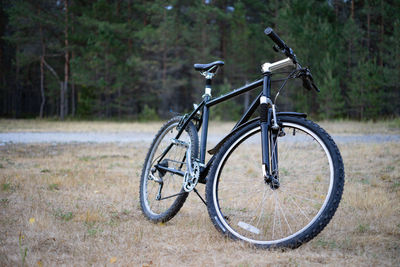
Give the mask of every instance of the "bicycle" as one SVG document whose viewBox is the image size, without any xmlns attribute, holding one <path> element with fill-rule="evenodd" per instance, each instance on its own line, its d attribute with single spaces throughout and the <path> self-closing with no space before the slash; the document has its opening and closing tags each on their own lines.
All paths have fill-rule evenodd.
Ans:
<svg viewBox="0 0 400 267">
<path fill-rule="evenodd" d="M 278 112 L 275 103 L 281 90 L 289 79 L 301 78 L 305 88 L 319 91 L 313 80 L 310 70 L 301 66 L 293 51 L 270 27 L 264 31 L 275 43 L 273 49 L 286 55 L 286 59 L 262 65 L 262 78 L 219 97 L 211 98 L 211 82 L 219 67 L 223 66 L 225 62 L 217 61 L 207 64 L 195 64 L 194 68 L 206 78 L 205 93 L 202 100 L 190 114 L 172 118 L 159 130 L 152 143 L 144 163 L 140 184 L 140 201 L 143 214 L 152 222 L 166 222 L 175 216 L 183 205 L 189 193 L 193 190 L 206 205 L 213 224 L 223 234 L 235 240 L 241 240 L 261 248 L 295 248 L 310 240 L 322 231 L 332 218 L 339 204 L 342 195 L 344 183 L 344 171 L 343 162 L 338 148 L 328 133 L 315 123 L 306 119 L 307 114 L 292 112 Z M 259 87 L 263 88 L 233 128 L 215 147 L 208 151 L 212 156 L 209 162 L 205 162 L 209 115 L 209 108 L 217 104 Z M 271 99 L 271 77 L 275 71 L 287 67 L 293 69 L 283 82 L 273 101 Z M 206 200 L 203 199 L 196 189 L 198 183 L 206 184 Z M 249 119 L 258 107 L 261 115 L 254 119 Z M 200 146 L 198 134 L 201 128 Z"/>
</svg>

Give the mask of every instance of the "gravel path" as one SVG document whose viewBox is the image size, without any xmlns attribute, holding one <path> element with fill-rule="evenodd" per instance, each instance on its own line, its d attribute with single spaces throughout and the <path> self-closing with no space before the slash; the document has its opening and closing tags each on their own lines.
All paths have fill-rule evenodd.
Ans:
<svg viewBox="0 0 400 267">
<path fill-rule="evenodd" d="M 7 143 L 21 143 L 25 144 L 30 143 L 136 143 L 134 142 L 150 143 L 153 139 L 155 133 L 132 132 L 114 133 L 107 133 L 83 132 L 79 133 L 61 132 L 11 132 L 9 133 L 0 133 L 0 145 L 4 145 Z M 373 143 L 396 142 L 400 142 L 400 135 L 371 134 L 369 135 L 332 135 L 336 143 Z M 225 136 L 222 134 L 210 134 L 208 138 L 210 143 L 216 143 Z"/>
</svg>

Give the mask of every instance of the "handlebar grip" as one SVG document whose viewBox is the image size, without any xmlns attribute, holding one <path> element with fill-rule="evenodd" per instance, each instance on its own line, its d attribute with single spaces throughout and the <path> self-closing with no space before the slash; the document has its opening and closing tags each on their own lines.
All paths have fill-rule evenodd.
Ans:
<svg viewBox="0 0 400 267">
<path fill-rule="evenodd" d="M 285 50 L 287 47 L 283 40 L 274 32 L 272 28 L 268 27 L 267 27 L 264 32 L 264 33 L 272 39 L 278 46 L 281 50 Z"/>
</svg>

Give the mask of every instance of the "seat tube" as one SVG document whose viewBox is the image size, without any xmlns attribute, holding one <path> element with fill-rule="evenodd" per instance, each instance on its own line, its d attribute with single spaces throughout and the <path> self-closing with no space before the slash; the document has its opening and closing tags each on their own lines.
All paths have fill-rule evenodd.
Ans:
<svg viewBox="0 0 400 267">
<path fill-rule="evenodd" d="M 270 127 L 272 112 L 271 105 L 272 107 L 272 102 L 270 98 L 271 92 L 271 72 L 265 72 L 263 80 L 263 90 L 262 95 L 260 98 L 260 121 L 261 133 L 262 155 L 262 163 L 263 173 L 266 178 L 270 176 L 271 174 L 270 170 L 269 149 L 270 144 L 269 140 L 268 131 Z"/>
<path fill-rule="evenodd" d="M 200 163 L 204 164 L 205 162 L 206 149 L 207 141 L 208 130 L 209 112 L 209 107 L 205 104 L 203 108 L 202 123 L 202 129 L 200 147 Z M 211 97 L 211 79 L 206 79 L 206 82 L 205 93 L 203 96 L 203 98 L 206 104 L 210 99 Z"/>
</svg>

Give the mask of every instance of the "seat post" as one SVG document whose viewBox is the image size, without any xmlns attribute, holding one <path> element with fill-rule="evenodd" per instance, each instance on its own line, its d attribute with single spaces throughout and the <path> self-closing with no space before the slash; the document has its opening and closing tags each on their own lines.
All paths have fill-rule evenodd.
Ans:
<svg viewBox="0 0 400 267">
<path fill-rule="evenodd" d="M 202 129 L 200 145 L 200 163 L 203 164 L 205 163 L 206 148 L 207 142 L 208 127 L 209 113 L 209 108 L 206 103 L 211 99 L 211 91 L 212 79 L 215 75 L 217 71 L 219 66 L 223 66 L 225 62 L 221 61 L 217 61 L 207 64 L 194 64 L 195 70 L 200 71 L 201 75 L 203 75 L 206 79 L 205 91 L 203 96 L 202 96 L 204 103 L 202 114 L 202 121 L 201 125 Z M 204 165 L 200 165 L 203 171 Z"/>
<path fill-rule="evenodd" d="M 203 108 L 202 121 L 202 129 L 200 147 L 200 163 L 204 164 L 205 162 L 206 149 L 207 141 L 208 129 L 209 113 L 208 106 L 205 104 Z M 211 86 L 212 76 L 214 75 L 206 75 L 206 81 L 205 92 L 203 96 L 204 102 L 206 103 L 210 100 L 211 96 Z"/>
<path fill-rule="evenodd" d="M 211 92 L 212 88 L 211 86 L 212 82 L 212 78 L 207 78 L 206 76 L 206 82 L 205 91 L 203 97 L 204 100 L 208 95 L 208 98 L 211 98 Z M 210 99 L 206 99 L 207 102 Z"/>
</svg>

